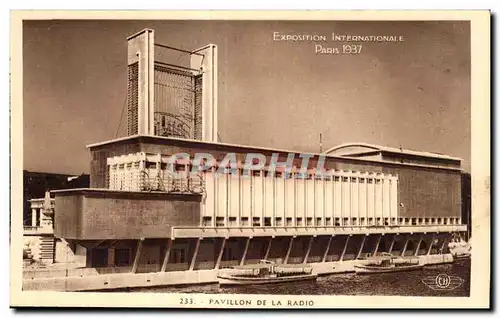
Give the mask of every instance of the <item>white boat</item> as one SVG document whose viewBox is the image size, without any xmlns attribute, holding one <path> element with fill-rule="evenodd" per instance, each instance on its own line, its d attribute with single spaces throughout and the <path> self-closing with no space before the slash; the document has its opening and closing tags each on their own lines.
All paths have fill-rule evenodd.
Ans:
<svg viewBox="0 0 500 318">
<path fill-rule="evenodd" d="M 422 269 L 425 265 L 420 263 L 419 259 L 415 257 L 388 257 L 386 258 L 380 258 L 367 263 L 368 264 L 359 264 L 354 266 L 356 274 L 369 274 L 386 273 L 407 271 L 414 270 Z"/>
<path fill-rule="evenodd" d="M 275 263 L 268 261 L 261 261 L 257 264 L 241 266 L 237 266 L 219 273 L 217 276 L 220 286 L 266 284 L 317 280 L 317 274 L 312 274 L 312 267 L 305 265 L 276 265 Z"/>
<path fill-rule="evenodd" d="M 467 242 L 465 241 L 461 238 L 457 238 L 448 244 L 448 248 L 454 259 L 469 258 L 470 258 L 471 254 L 471 241 Z"/>
</svg>

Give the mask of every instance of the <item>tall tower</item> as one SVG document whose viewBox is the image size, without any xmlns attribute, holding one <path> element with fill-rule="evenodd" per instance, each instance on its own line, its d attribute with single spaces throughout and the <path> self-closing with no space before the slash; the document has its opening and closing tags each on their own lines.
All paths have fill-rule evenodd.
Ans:
<svg viewBox="0 0 500 318">
<path fill-rule="evenodd" d="M 154 31 L 150 29 L 145 29 L 127 38 L 128 42 L 128 75 L 127 98 L 127 135 L 154 135 L 154 126 L 154 92 L 153 88 L 154 82 Z"/>
<path fill-rule="evenodd" d="M 217 45 L 210 44 L 193 51 L 200 54 L 195 54 L 191 55 L 191 67 L 195 69 L 202 69 L 201 98 L 199 113 L 201 124 L 201 134 L 200 139 L 206 141 L 217 142 L 218 138 L 217 115 L 218 89 L 217 84 L 218 80 L 217 67 Z"/>
<path fill-rule="evenodd" d="M 127 98 L 127 135 L 154 135 L 217 142 L 217 45 L 209 44 L 194 51 L 189 51 L 155 43 L 154 31 L 150 29 L 144 29 L 128 38 L 128 75 Z M 172 50 L 189 55 L 190 66 L 178 65 L 155 59 L 155 48 Z"/>
</svg>

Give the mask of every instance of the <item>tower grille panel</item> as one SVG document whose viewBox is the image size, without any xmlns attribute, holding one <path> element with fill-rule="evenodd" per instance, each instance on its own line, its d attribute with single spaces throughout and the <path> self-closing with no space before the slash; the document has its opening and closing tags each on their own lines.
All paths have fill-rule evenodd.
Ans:
<svg viewBox="0 0 500 318">
<path fill-rule="evenodd" d="M 168 136 L 191 139 L 198 139 L 196 131 L 196 118 L 197 114 L 196 109 L 197 94 L 196 83 L 197 76 L 191 72 L 171 68 L 161 65 L 155 64 L 154 71 L 155 107 L 154 119 L 155 129 L 155 135 L 164 136 Z M 201 85 L 199 94 L 201 96 Z M 201 98 L 200 100 L 200 109 L 201 107 Z"/>
<path fill-rule="evenodd" d="M 195 86 L 195 91 L 194 114 L 194 138 L 198 140 L 202 140 L 202 96 L 203 76 L 201 75 L 197 75 L 194 80 Z"/>
<path fill-rule="evenodd" d="M 128 65 L 128 69 L 127 100 L 127 135 L 134 135 L 138 134 L 138 120 L 139 122 L 138 113 L 138 62 Z"/>
</svg>

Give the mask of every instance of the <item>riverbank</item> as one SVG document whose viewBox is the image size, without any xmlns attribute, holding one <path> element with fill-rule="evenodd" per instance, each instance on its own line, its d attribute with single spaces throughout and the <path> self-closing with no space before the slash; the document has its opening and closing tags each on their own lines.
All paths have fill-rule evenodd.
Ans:
<svg viewBox="0 0 500 318">
<path fill-rule="evenodd" d="M 129 288 L 193 285 L 217 283 L 217 270 L 212 269 L 206 270 L 179 271 L 147 273 L 119 273 L 95 274 L 95 269 L 89 268 L 78 271 L 74 270 L 70 271 L 65 270 L 53 271 L 50 277 L 41 277 L 40 272 L 35 272 L 27 273 L 23 279 L 23 290 L 41 290 L 64 291 L 96 291 Z M 309 263 L 313 268 L 313 273 L 320 275 L 324 275 L 354 272 L 354 265 L 367 262 L 363 260 L 348 260 L 350 261 L 315 263 Z M 450 253 L 440 255 L 423 255 L 419 256 L 421 263 L 427 265 L 444 264 L 453 262 L 453 257 Z"/>
</svg>

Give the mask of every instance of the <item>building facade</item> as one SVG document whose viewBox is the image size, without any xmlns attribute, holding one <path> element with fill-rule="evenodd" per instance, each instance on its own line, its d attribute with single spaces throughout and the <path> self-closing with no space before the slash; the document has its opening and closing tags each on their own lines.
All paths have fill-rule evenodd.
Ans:
<svg viewBox="0 0 500 318">
<path fill-rule="evenodd" d="M 129 272 L 136 273 L 217 269 L 234 265 L 254 263 L 266 259 L 282 263 L 321 263 L 353 260 L 384 252 L 399 255 L 430 255 L 447 253 L 447 242 L 455 235 L 466 231 L 462 216 L 462 172 L 460 159 L 442 155 L 362 144 L 343 145 L 317 154 L 222 143 L 217 141 L 217 46 L 211 44 L 189 53 L 192 60 L 190 66 L 178 66 L 155 60 L 154 48 L 170 48 L 154 42 L 153 30 L 144 30 L 128 38 L 129 81 L 127 110 L 128 137 L 88 145 L 91 156 L 90 188 L 71 189 L 53 191 L 55 198 L 54 234 L 72 247 L 86 249 L 86 267 L 108 268 L 110 272 Z"/>
</svg>

